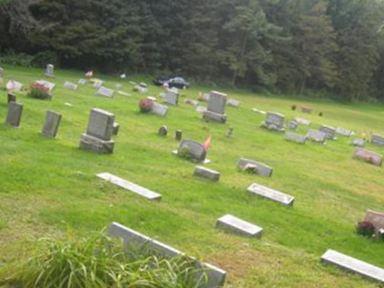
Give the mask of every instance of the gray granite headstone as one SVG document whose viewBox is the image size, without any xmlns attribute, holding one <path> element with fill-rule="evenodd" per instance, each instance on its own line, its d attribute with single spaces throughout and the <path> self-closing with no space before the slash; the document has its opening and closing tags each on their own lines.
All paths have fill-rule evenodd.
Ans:
<svg viewBox="0 0 384 288">
<path fill-rule="evenodd" d="M 227 117 L 225 113 L 225 108 L 227 101 L 227 95 L 216 91 L 215 91 L 210 92 L 210 93 L 207 110 L 203 112 L 203 118 L 208 121 L 213 121 L 217 122 L 224 123 L 227 121 Z"/>
<path fill-rule="evenodd" d="M 107 88 L 103 86 L 101 86 L 96 93 L 97 96 L 102 96 L 110 98 L 112 98 L 114 94 L 114 90 Z"/>
<path fill-rule="evenodd" d="M 54 72 L 54 65 L 50 64 L 49 63 L 46 67 L 44 75 L 47 77 L 51 77 L 49 78 L 55 77 Z"/>
<path fill-rule="evenodd" d="M 285 140 L 292 142 L 298 143 L 301 144 L 305 144 L 307 139 L 307 137 L 303 135 L 298 134 L 293 132 L 287 131 L 285 134 Z"/>
<path fill-rule="evenodd" d="M 269 130 L 275 131 L 282 132 L 285 130 L 284 127 L 285 116 L 282 114 L 274 112 L 267 112 L 265 121 L 263 123 L 262 121 L 261 127 L 265 128 Z"/>
<path fill-rule="evenodd" d="M 353 272 L 363 276 L 380 282 L 384 282 L 384 269 L 378 267 L 354 258 L 333 250 L 329 249 L 326 253 L 322 255 L 321 260 L 325 263 L 332 264 L 350 272 Z"/>
<path fill-rule="evenodd" d="M 324 132 L 311 129 L 307 132 L 307 139 L 311 140 L 313 142 L 324 144 L 327 138 L 326 139 L 326 134 Z"/>
<path fill-rule="evenodd" d="M 192 161 L 203 162 L 205 161 L 207 152 L 206 151 L 202 144 L 199 143 L 195 141 L 189 140 L 183 140 L 180 144 L 177 153 L 178 156 L 192 160 Z"/>
<path fill-rule="evenodd" d="M 168 107 L 165 105 L 160 104 L 156 102 L 153 102 L 152 108 L 151 111 L 152 113 L 162 117 L 164 117 L 166 116 L 168 111 Z"/>
<path fill-rule="evenodd" d="M 330 126 L 324 125 L 322 125 L 319 129 L 319 131 L 323 132 L 324 134 L 325 132 L 326 138 L 326 139 L 333 140 L 335 139 L 336 129 L 336 128 Z"/>
<path fill-rule="evenodd" d="M 354 153 L 354 158 L 361 160 L 376 166 L 382 166 L 383 156 L 375 152 L 363 149 L 364 148 L 357 148 Z"/>
<path fill-rule="evenodd" d="M 288 129 L 292 130 L 296 130 L 298 127 L 299 123 L 295 120 L 291 120 L 288 124 Z"/>
<path fill-rule="evenodd" d="M 378 146 L 384 146 L 384 136 L 377 134 L 373 134 L 371 138 L 371 143 Z"/>
<path fill-rule="evenodd" d="M 113 114 L 101 109 L 93 108 L 90 113 L 88 125 L 86 133 L 83 134 L 80 141 L 80 148 L 84 150 L 89 150 L 98 153 L 113 153 L 114 146 L 114 142 L 111 138 L 114 130 L 113 126 L 115 122 L 115 117 Z"/>
<path fill-rule="evenodd" d="M 64 87 L 67 89 L 74 91 L 78 89 L 78 85 L 74 84 L 74 83 L 67 81 L 64 83 Z"/>
<path fill-rule="evenodd" d="M 57 134 L 59 126 L 61 121 L 62 115 L 58 113 L 51 111 L 47 111 L 46 116 L 45 123 L 42 130 L 42 134 L 47 137 L 51 138 L 55 138 Z"/>
<path fill-rule="evenodd" d="M 126 227 L 118 223 L 114 222 L 109 227 L 108 232 L 111 237 L 117 237 L 123 239 L 126 249 L 130 250 L 131 247 L 144 248 L 153 253 L 162 255 L 166 257 L 185 257 L 186 255 L 182 252 L 176 249 L 133 230 Z M 195 258 L 187 257 L 194 261 L 196 266 L 200 272 L 198 272 L 195 276 L 198 282 L 202 280 L 206 274 L 207 279 L 206 283 L 201 283 L 195 287 L 204 288 L 219 288 L 225 285 L 226 272 L 223 270 L 212 265 L 198 261 Z"/>
<path fill-rule="evenodd" d="M 15 102 L 10 102 L 8 105 L 8 113 L 6 119 L 6 124 L 8 124 L 16 128 L 20 126 L 20 124 L 23 108 L 23 104 L 22 104 Z"/>
<path fill-rule="evenodd" d="M 148 189 L 123 179 L 119 177 L 109 173 L 100 173 L 96 176 L 102 179 L 120 187 L 124 189 L 132 192 L 136 194 L 149 200 L 154 201 L 161 200 L 161 195 Z"/>
<path fill-rule="evenodd" d="M 195 176 L 207 179 L 215 182 L 219 181 L 220 177 L 220 172 L 210 169 L 206 168 L 202 166 L 197 166 L 195 167 L 194 176 Z"/>
<path fill-rule="evenodd" d="M 251 237 L 261 238 L 263 230 L 262 228 L 258 226 L 238 218 L 232 215 L 228 214 L 227 214 L 218 219 L 216 223 L 216 227 L 228 231 L 233 232 L 240 235 Z"/>
<path fill-rule="evenodd" d="M 242 158 L 238 161 L 237 165 L 240 170 L 245 171 L 249 171 L 261 176 L 267 177 L 271 177 L 273 172 L 273 168 L 261 162 L 260 162 L 253 160 Z"/>
<path fill-rule="evenodd" d="M 113 133 L 111 133 L 115 136 L 117 136 L 119 132 L 120 128 L 120 124 L 116 122 L 114 122 L 113 127 Z"/>
<path fill-rule="evenodd" d="M 292 206 L 294 202 L 295 198 L 292 196 L 273 189 L 254 183 L 248 187 L 247 191 L 253 195 L 255 195 L 274 201 L 286 206 Z"/>
<path fill-rule="evenodd" d="M 170 89 L 168 89 L 164 94 L 164 99 L 167 104 L 174 105 L 178 105 L 179 95 L 179 93 L 177 93 L 174 91 Z"/>
</svg>

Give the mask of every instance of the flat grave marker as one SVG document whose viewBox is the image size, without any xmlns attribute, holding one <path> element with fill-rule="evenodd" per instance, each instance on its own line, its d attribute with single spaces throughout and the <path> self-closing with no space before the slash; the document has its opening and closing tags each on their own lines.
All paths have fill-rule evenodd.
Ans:
<svg viewBox="0 0 384 288">
<path fill-rule="evenodd" d="M 218 219 L 216 223 L 216 227 L 224 230 L 233 232 L 237 234 L 246 236 L 251 237 L 261 238 L 263 230 L 262 228 L 258 226 L 248 222 L 229 214 L 227 214 Z"/>
<path fill-rule="evenodd" d="M 253 172 L 258 175 L 266 177 L 271 177 L 274 169 L 264 163 L 257 161 L 244 158 L 242 158 L 238 161 L 237 165 L 240 170 L 245 171 L 249 171 Z"/>
<path fill-rule="evenodd" d="M 220 177 L 220 172 L 210 169 L 206 168 L 202 166 L 196 166 L 194 172 L 194 176 L 207 179 L 215 182 L 219 181 Z"/>
<path fill-rule="evenodd" d="M 279 203 L 286 206 L 293 206 L 293 205 L 295 198 L 292 196 L 273 189 L 267 187 L 259 184 L 253 183 L 248 187 L 247 191 L 253 195 L 256 195 Z"/>
</svg>

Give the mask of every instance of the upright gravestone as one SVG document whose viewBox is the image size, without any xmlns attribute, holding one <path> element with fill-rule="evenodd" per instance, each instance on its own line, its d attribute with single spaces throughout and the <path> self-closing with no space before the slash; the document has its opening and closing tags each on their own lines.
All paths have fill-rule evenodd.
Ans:
<svg viewBox="0 0 384 288">
<path fill-rule="evenodd" d="M 364 148 L 357 148 L 354 153 L 354 158 L 361 160 L 376 166 L 382 166 L 383 156 L 375 152 L 363 149 Z"/>
<path fill-rule="evenodd" d="M 261 162 L 244 158 L 240 158 L 237 164 L 237 165 L 240 170 L 254 173 L 255 174 L 265 177 L 271 177 L 273 172 L 273 168 Z"/>
<path fill-rule="evenodd" d="M 6 119 L 6 124 L 10 125 L 16 128 L 20 126 L 20 124 L 23 108 L 23 104 L 18 103 L 14 102 L 10 102 L 8 105 L 8 113 Z"/>
<path fill-rule="evenodd" d="M 171 89 L 167 89 L 167 90 L 164 94 L 164 99 L 166 104 L 174 105 L 178 105 L 179 95 L 179 93 Z"/>
<path fill-rule="evenodd" d="M 203 112 L 203 118 L 208 121 L 213 121 L 217 122 L 224 123 L 227 121 L 227 116 L 225 113 L 225 108 L 227 100 L 227 95 L 216 91 L 215 91 L 210 92 L 210 93 L 207 110 Z"/>
<path fill-rule="evenodd" d="M 384 146 L 384 136 L 382 136 L 378 134 L 373 134 L 371 138 L 371 143 L 378 146 Z"/>
<path fill-rule="evenodd" d="M 47 77 L 51 78 L 55 77 L 54 72 L 54 65 L 50 64 L 49 63 L 46 67 L 44 75 Z"/>
<path fill-rule="evenodd" d="M 175 133 L 175 140 L 180 141 L 182 140 L 182 131 L 180 130 L 176 130 Z"/>
<path fill-rule="evenodd" d="M 114 122 L 113 127 L 113 133 L 111 133 L 115 136 L 117 136 L 119 132 L 120 128 L 120 124 L 116 122 Z"/>
<path fill-rule="evenodd" d="M 167 126 L 164 125 L 160 127 L 158 131 L 158 135 L 161 136 L 165 137 L 165 135 L 166 137 L 168 133 L 168 129 Z"/>
<path fill-rule="evenodd" d="M 45 123 L 42 130 L 42 134 L 47 137 L 51 138 L 55 138 L 57 134 L 59 126 L 61 121 L 62 115 L 58 113 L 51 111 L 47 111 L 46 116 Z"/>
<path fill-rule="evenodd" d="M 87 130 L 81 137 L 80 144 L 80 149 L 92 151 L 98 153 L 113 153 L 114 145 L 114 141 L 111 139 L 113 134 L 113 127 L 115 120 L 114 114 L 108 112 L 103 110 L 95 108 L 91 110 Z"/>
<path fill-rule="evenodd" d="M 285 131 L 284 126 L 285 116 L 282 114 L 274 112 L 267 112 L 266 117 L 266 119 L 263 123 L 262 121 L 261 127 L 266 128 L 266 129 L 280 132 L 284 132 Z"/>
<path fill-rule="evenodd" d="M 7 103 L 9 104 L 11 102 L 16 102 L 16 95 L 10 92 L 8 93 L 7 94 Z"/>
<path fill-rule="evenodd" d="M 189 140 L 183 140 L 180 144 L 177 153 L 178 156 L 191 160 L 195 162 L 204 162 L 206 158 L 207 153 L 203 145 L 195 141 Z"/>
<path fill-rule="evenodd" d="M 324 134 L 325 132 L 326 138 L 326 139 L 333 140 L 335 139 L 336 129 L 336 128 L 330 126 L 324 125 L 322 125 L 319 129 L 319 131 L 323 132 Z"/>
</svg>

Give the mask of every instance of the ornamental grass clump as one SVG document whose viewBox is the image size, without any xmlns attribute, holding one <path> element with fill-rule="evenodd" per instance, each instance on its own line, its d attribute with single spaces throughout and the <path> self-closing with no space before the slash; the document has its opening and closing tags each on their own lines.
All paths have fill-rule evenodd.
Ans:
<svg viewBox="0 0 384 288">
<path fill-rule="evenodd" d="M 142 249 L 131 248 L 127 252 L 122 242 L 113 240 L 101 233 L 97 235 L 84 239 L 62 241 L 50 239 L 42 239 L 36 244 L 36 249 L 31 258 L 22 263 L 10 264 L 0 270 L 0 287 L 14 287 L 33 288 L 37 287 L 52 288 L 92 288 L 116 287 L 187 288 L 198 288 L 206 283 L 206 276 L 203 270 L 198 269 L 195 261 L 186 257 L 168 259 L 159 257 Z"/>
<path fill-rule="evenodd" d="M 51 99 L 52 96 L 51 95 L 48 87 L 42 84 L 36 82 L 31 84 L 30 91 L 28 95 L 28 96 L 32 98 L 45 100 L 46 99 Z"/>
</svg>

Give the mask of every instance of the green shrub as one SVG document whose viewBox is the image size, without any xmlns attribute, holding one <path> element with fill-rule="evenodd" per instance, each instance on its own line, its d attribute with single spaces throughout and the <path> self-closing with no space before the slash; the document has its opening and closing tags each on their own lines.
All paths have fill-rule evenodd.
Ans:
<svg viewBox="0 0 384 288">
<path fill-rule="evenodd" d="M 56 53 L 52 51 L 42 51 L 44 52 L 40 52 L 34 55 L 32 60 L 31 63 L 34 67 L 45 67 L 48 63 L 57 66 L 58 62 L 58 58 Z"/>
<path fill-rule="evenodd" d="M 168 259 L 155 256 L 146 249 L 135 249 L 131 246 L 128 252 L 124 252 L 124 246 L 122 242 L 112 240 L 101 233 L 94 236 L 78 240 L 59 241 L 50 239 L 44 239 L 39 241 L 35 251 L 30 259 L 20 264 L 11 264 L 4 269 L 0 271 L 0 279 L 4 279 L 0 286 L 5 285 L 28 288 L 40 287 L 49 288 L 75 288 L 90 287 L 94 288 L 109 287 L 141 287 L 164 288 L 196 288 L 206 283 L 205 273 L 196 268 L 196 263 L 187 257 Z M 197 279 L 196 273 L 202 274 L 203 278 Z"/>
<path fill-rule="evenodd" d="M 33 56 L 27 54 L 21 53 L 8 52 L 8 53 L 0 55 L 0 64 L 10 65 L 13 66 L 32 67 L 32 64 Z"/>
</svg>

